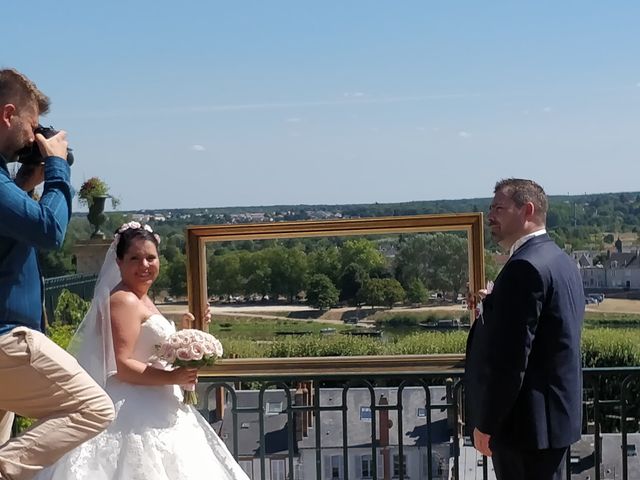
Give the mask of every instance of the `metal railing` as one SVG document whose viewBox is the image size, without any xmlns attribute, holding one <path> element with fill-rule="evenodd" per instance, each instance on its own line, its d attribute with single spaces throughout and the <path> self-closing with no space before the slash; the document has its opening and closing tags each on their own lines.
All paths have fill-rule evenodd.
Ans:
<svg viewBox="0 0 640 480">
<path fill-rule="evenodd" d="M 483 479 L 494 478 L 486 458 L 480 457 L 470 445 L 464 427 L 463 400 L 464 396 L 462 356 L 357 357 L 285 359 L 222 360 L 199 377 L 203 400 L 202 411 L 214 410 L 214 424 L 225 438 L 233 455 L 252 469 L 252 478 L 263 480 L 280 478 L 266 462 L 286 462 L 286 478 L 290 480 L 325 479 L 329 480 L 374 479 L 455 479 L 476 478 L 476 469 L 481 469 Z M 585 454 L 573 449 L 566 459 L 566 478 L 609 479 L 613 468 L 617 479 L 639 478 L 630 461 L 639 462 L 629 441 L 630 432 L 638 432 L 640 380 L 640 367 L 584 369 L 584 438 L 593 438 L 593 451 Z M 621 450 L 614 452 L 601 441 L 606 432 L 613 432 Z M 279 395 L 281 421 L 274 423 L 269 398 Z M 273 443 L 273 428 L 280 433 L 281 446 L 279 452 Z M 422 416 L 418 422 L 415 418 L 415 398 L 418 394 Z M 362 438 L 363 422 L 369 432 L 364 443 Z M 420 432 L 419 441 L 410 438 L 412 433 Z M 255 434 L 256 440 L 246 443 L 249 434 Z M 254 421 L 241 421 L 252 416 Z M 209 402 L 214 391 L 215 401 Z"/>
</svg>

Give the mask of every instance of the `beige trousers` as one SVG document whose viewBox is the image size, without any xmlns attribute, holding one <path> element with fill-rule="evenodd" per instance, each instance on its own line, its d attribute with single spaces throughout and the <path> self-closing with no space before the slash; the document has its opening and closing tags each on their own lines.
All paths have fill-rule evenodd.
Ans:
<svg viewBox="0 0 640 480">
<path fill-rule="evenodd" d="M 11 480 L 29 480 L 45 467 L 53 463 L 66 453 L 105 429 L 114 417 L 113 405 L 109 397 L 79 365 L 74 358 L 38 331 L 22 327 L 0 336 L 0 478 Z M 7 440 L 6 428 L 10 431 L 11 425 L 6 412 L 14 412 L 22 416 L 37 418 L 38 422 L 20 436 Z"/>
<path fill-rule="evenodd" d="M 0 446 L 7 442 L 11 435 L 14 418 L 13 412 L 9 412 L 0 410 Z"/>
</svg>

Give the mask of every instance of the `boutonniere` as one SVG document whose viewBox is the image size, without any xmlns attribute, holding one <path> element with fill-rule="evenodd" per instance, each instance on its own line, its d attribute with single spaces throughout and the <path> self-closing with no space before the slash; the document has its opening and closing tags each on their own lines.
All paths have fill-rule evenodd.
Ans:
<svg viewBox="0 0 640 480">
<path fill-rule="evenodd" d="M 479 299 L 475 307 L 476 320 L 480 318 L 484 325 L 483 310 L 483 301 L 490 293 L 491 295 L 494 285 L 494 281 L 488 281 L 485 288 L 478 291 L 478 295 Z"/>
</svg>

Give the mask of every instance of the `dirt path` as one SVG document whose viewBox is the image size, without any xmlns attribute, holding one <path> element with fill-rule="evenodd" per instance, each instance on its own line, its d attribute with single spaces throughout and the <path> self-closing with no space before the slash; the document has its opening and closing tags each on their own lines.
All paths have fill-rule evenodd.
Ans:
<svg viewBox="0 0 640 480">
<path fill-rule="evenodd" d="M 236 306 L 212 306 L 213 315 L 219 314 L 247 317 L 257 317 L 278 320 L 304 321 L 313 319 L 297 318 L 291 318 L 280 315 L 284 312 L 315 312 L 304 305 L 238 305 Z M 596 312 L 619 313 L 640 313 L 640 300 L 613 299 L 607 298 L 600 304 L 590 304 L 585 307 L 587 311 Z M 410 312 L 446 311 L 457 312 L 462 312 L 466 309 L 463 305 L 449 305 L 422 307 L 415 308 L 411 307 L 402 307 L 394 308 L 388 311 L 393 313 Z M 342 323 L 343 319 L 347 313 L 355 311 L 354 307 L 332 308 L 314 320 L 329 323 Z M 188 306 L 184 304 L 162 304 L 157 306 L 162 313 L 169 315 L 178 315 L 187 312 Z M 364 307 L 360 310 L 364 316 L 367 312 L 368 307 Z"/>
<path fill-rule="evenodd" d="M 640 313 L 640 300 L 615 299 L 605 298 L 605 300 L 599 304 L 588 304 L 585 310 L 593 312 L 622 313 Z"/>
</svg>

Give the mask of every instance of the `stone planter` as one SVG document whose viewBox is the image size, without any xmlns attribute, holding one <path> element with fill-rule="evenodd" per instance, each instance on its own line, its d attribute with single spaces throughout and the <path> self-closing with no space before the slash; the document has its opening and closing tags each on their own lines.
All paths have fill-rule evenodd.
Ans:
<svg viewBox="0 0 640 480">
<path fill-rule="evenodd" d="M 87 217 L 90 223 L 95 228 L 90 238 L 93 239 L 105 239 L 105 234 L 101 231 L 101 227 L 107 219 L 107 218 L 104 212 L 106 199 L 109 198 L 108 195 L 101 195 L 92 197 L 92 202 Z"/>
</svg>

